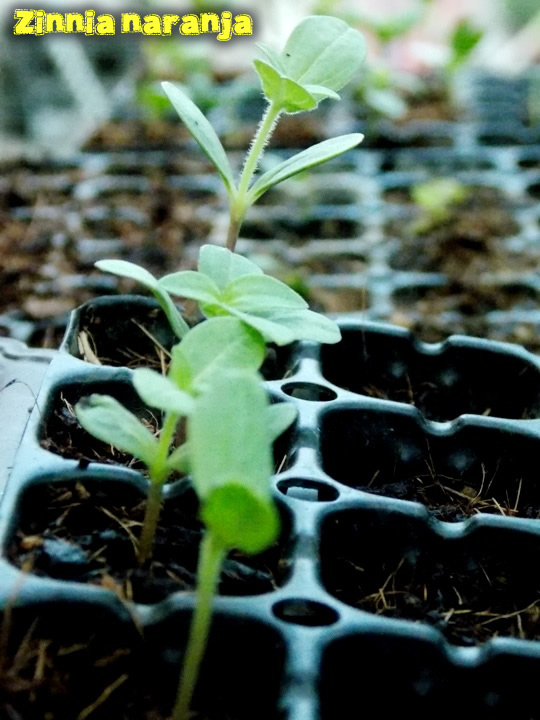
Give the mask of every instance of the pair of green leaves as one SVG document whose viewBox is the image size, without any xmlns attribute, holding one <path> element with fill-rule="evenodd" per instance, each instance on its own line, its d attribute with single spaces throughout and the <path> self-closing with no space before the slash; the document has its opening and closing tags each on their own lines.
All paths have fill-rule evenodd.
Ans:
<svg viewBox="0 0 540 720">
<path fill-rule="evenodd" d="M 270 103 L 275 103 L 286 112 L 291 113 L 314 109 L 321 100 L 328 98 L 339 99 L 337 92 L 347 84 L 359 68 L 365 57 L 365 44 L 361 34 L 347 25 L 344 21 L 334 17 L 314 16 L 305 19 L 291 33 L 281 53 L 277 53 L 273 48 L 263 44 L 258 45 L 264 54 L 267 61 L 255 60 L 255 67 L 260 77 L 264 93 Z"/>
<path fill-rule="evenodd" d="M 171 306 L 179 319 L 172 323 L 173 330 L 178 330 L 183 321 L 171 300 L 169 294 L 199 301 L 202 312 L 208 317 L 227 315 L 234 316 L 259 332 L 269 341 L 282 345 L 301 339 L 311 340 L 326 343 L 337 343 L 340 339 L 340 331 L 333 321 L 309 310 L 306 301 L 288 286 L 274 278 L 265 275 L 259 267 L 247 259 L 224 248 L 205 244 L 201 249 L 198 264 L 198 271 L 184 271 L 168 275 L 158 281 L 151 274 L 134 264 L 120 260 L 101 260 L 95 265 L 102 270 L 137 280 L 146 286 L 155 296 L 170 320 L 172 314 Z"/>
</svg>

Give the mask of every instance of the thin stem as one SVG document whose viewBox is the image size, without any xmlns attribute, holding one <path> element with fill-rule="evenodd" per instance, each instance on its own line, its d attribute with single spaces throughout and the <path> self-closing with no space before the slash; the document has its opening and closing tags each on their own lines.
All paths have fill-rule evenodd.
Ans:
<svg viewBox="0 0 540 720">
<path fill-rule="evenodd" d="M 165 419 L 158 443 L 155 461 L 150 469 L 150 486 L 147 497 L 145 513 L 138 551 L 138 562 L 141 567 L 152 554 L 158 522 L 160 516 L 163 486 L 168 476 L 166 463 L 171 443 L 179 420 L 179 415 L 167 413 Z"/>
<path fill-rule="evenodd" d="M 197 681 L 200 667 L 207 643 L 212 613 L 212 603 L 219 580 L 222 564 L 228 550 L 221 540 L 208 530 L 201 543 L 197 574 L 198 582 L 196 605 L 191 624 L 187 648 L 184 658 L 177 695 L 172 715 L 174 720 L 188 720 L 190 705 Z"/>
<path fill-rule="evenodd" d="M 245 161 L 234 200 L 231 200 L 229 228 L 227 238 L 227 249 L 234 250 L 248 205 L 246 199 L 250 183 L 262 156 L 266 145 L 272 134 L 273 130 L 282 111 L 281 104 L 273 102 L 268 105 L 260 123 Z"/>
</svg>

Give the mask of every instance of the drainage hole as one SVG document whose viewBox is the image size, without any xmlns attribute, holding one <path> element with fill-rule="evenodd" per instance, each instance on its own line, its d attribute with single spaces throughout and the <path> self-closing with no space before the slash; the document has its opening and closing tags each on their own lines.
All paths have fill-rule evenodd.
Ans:
<svg viewBox="0 0 540 720">
<path fill-rule="evenodd" d="M 318 384 L 306 382 L 293 382 L 282 386 L 282 390 L 288 395 L 295 398 L 309 401 L 326 402 L 336 399 L 337 395 L 333 390 Z"/>
<path fill-rule="evenodd" d="M 292 599 L 278 602 L 273 607 L 274 615 L 285 622 L 300 625 L 313 627 L 330 625 L 336 622 L 339 618 L 338 613 L 332 608 L 321 603 L 309 600 L 299 599 Z"/>
<path fill-rule="evenodd" d="M 285 495 L 297 499 L 313 502 L 330 502 L 336 500 L 339 496 L 338 490 L 328 484 L 316 481 L 293 478 L 280 481 L 277 486 L 279 491 Z"/>
</svg>

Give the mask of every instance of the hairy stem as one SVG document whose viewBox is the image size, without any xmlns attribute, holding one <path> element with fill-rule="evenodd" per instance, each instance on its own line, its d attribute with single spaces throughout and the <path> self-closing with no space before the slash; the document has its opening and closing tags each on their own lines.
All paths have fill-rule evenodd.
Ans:
<svg viewBox="0 0 540 720">
<path fill-rule="evenodd" d="M 227 249 L 234 251 L 246 211 L 248 207 L 247 198 L 250 182 L 257 168 L 265 147 L 271 136 L 282 110 L 279 103 L 270 103 L 267 107 L 253 140 L 251 147 L 247 155 L 241 175 L 235 197 L 231 202 L 229 228 L 227 238 Z"/>
<path fill-rule="evenodd" d="M 141 567 L 152 554 L 156 532 L 161 510 L 161 506 L 163 486 L 167 479 L 168 474 L 166 463 L 171 443 L 179 420 L 179 415 L 167 413 L 165 419 L 158 443 L 158 447 L 155 460 L 150 470 L 150 485 L 147 498 L 145 513 L 138 551 L 138 562 Z"/>
<path fill-rule="evenodd" d="M 222 565 L 228 549 L 221 540 L 208 530 L 201 543 L 197 574 L 198 582 L 196 605 L 193 616 L 176 699 L 172 715 L 174 720 L 188 720 L 190 705 L 197 681 L 200 667 L 207 643 L 212 613 L 212 603 L 219 580 Z"/>
</svg>

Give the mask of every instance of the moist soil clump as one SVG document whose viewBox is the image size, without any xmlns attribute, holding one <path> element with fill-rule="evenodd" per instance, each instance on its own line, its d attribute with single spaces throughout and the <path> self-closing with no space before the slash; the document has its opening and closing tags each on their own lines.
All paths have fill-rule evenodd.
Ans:
<svg viewBox="0 0 540 720">
<path fill-rule="evenodd" d="M 157 532 L 154 553 L 148 566 L 138 568 L 136 554 L 146 499 L 137 491 L 124 485 L 91 481 L 83 484 L 35 486 L 28 491 L 23 501 L 21 521 L 10 546 L 9 557 L 12 563 L 24 571 L 45 577 L 94 584 L 114 591 L 120 598 L 140 603 L 157 603 L 176 591 L 191 591 L 195 588 L 198 550 L 204 528 L 198 518 L 198 505 L 195 495 L 186 484 L 176 497 L 165 500 Z M 287 572 L 287 562 L 283 556 L 284 548 L 277 544 L 264 553 L 251 557 L 231 552 L 224 563 L 219 592 L 228 595 L 254 595 L 272 591 L 282 583 Z"/>
</svg>

